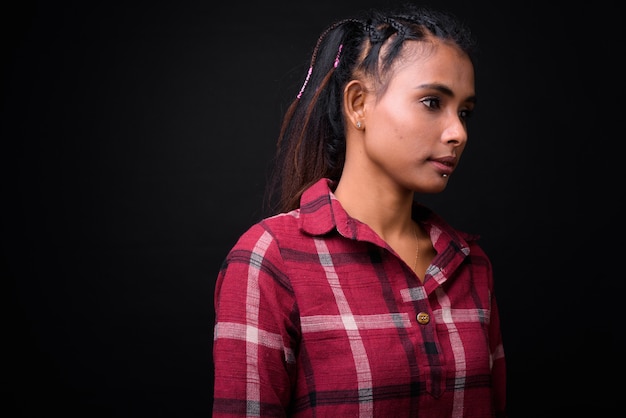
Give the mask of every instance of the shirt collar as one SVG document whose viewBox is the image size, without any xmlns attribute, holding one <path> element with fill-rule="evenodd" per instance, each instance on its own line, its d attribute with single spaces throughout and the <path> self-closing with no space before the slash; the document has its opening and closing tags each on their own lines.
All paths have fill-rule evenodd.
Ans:
<svg viewBox="0 0 626 418">
<path fill-rule="evenodd" d="M 337 183 L 324 177 L 312 185 L 302 194 L 300 208 L 300 229 L 308 235 L 323 235 L 335 230 L 344 236 L 353 239 L 372 241 L 380 245 L 380 238 L 369 228 L 364 228 L 364 224 L 348 215 L 334 195 L 333 190 Z M 468 241 L 478 240 L 479 236 L 466 233 L 455 229 L 430 209 L 416 202 L 413 207 L 412 215 L 415 220 L 423 225 L 430 234 L 436 236 L 433 242 L 437 245 L 447 245 L 453 242 L 466 256 L 469 252 Z"/>
</svg>

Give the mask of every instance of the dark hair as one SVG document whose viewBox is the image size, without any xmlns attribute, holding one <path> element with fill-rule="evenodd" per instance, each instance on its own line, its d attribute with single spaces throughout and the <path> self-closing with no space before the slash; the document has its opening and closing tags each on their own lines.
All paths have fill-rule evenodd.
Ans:
<svg viewBox="0 0 626 418">
<path fill-rule="evenodd" d="M 342 173 L 345 159 L 345 136 L 342 106 L 344 88 L 348 82 L 360 76 L 371 77 L 384 89 L 388 80 L 385 76 L 398 57 L 406 40 L 421 40 L 433 36 L 455 44 L 473 60 L 476 44 L 468 27 L 450 13 L 408 4 L 397 10 L 382 11 L 378 8 L 365 11 L 358 17 L 338 21 L 329 26 L 319 37 L 312 54 L 309 70 L 299 93 L 285 113 L 278 139 L 273 171 L 269 180 L 266 201 L 272 212 L 288 211 L 298 207 L 301 195 L 305 189 L 323 177 L 338 180 Z"/>
</svg>

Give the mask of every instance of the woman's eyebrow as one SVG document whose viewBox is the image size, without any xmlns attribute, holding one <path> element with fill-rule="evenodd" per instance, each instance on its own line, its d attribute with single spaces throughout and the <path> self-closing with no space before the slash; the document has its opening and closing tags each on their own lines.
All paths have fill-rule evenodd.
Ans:
<svg viewBox="0 0 626 418">
<path fill-rule="evenodd" d="M 450 88 L 443 84 L 437 83 L 425 83 L 416 87 L 422 89 L 433 89 L 438 91 L 448 96 L 453 97 L 455 96 L 454 92 Z M 476 97 L 477 96 L 473 95 L 468 97 L 465 101 L 469 102 L 476 103 Z"/>
</svg>

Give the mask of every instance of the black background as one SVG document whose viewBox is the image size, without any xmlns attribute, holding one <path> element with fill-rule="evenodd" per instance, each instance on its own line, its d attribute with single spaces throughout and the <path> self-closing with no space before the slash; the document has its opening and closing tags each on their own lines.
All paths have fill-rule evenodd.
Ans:
<svg viewBox="0 0 626 418">
<path fill-rule="evenodd" d="M 15 416 L 156 417 L 210 417 L 212 382 L 213 287 L 220 263 L 239 235 L 260 216 L 264 183 L 283 110 L 301 85 L 313 44 L 327 24 L 365 7 L 385 5 L 385 1 L 215 3 L 195 1 L 147 2 L 28 2 L 2 6 L 2 240 L 2 379 L 4 404 Z M 470 141 L 461 164 L 444 194 L 418 197 L 459 228 L 479 233 L 494 265 L 508 361 L 510 418 L 564 416 L 595 411 L 592 416 L 610 416 L 621 400 L 625 339 L 622 322 L 624 282 L 622 221 L 623 109 L 624 94 L 623 31 L 617 10 L 596 2 L 584 9 L 523 2 L 504 5 L 490 2 L 432 1 L 464 18 L 474 29 L 482 47 L 477 76 L 478 107 L 470 127 Z"/>
</svg>

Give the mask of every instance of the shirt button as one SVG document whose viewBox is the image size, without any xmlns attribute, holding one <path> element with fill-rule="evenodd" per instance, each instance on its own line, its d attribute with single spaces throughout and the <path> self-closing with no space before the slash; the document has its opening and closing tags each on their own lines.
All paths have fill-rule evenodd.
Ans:
<svg viewBox="0 0 626 418">
<path fill-rule="evenodd" d="M 429 314 L 428 314 L 424 312 L 419 312 L 416 317 L 418 323 L 424 325 L 429 323 L 430 319 Z"/>
</svg>

